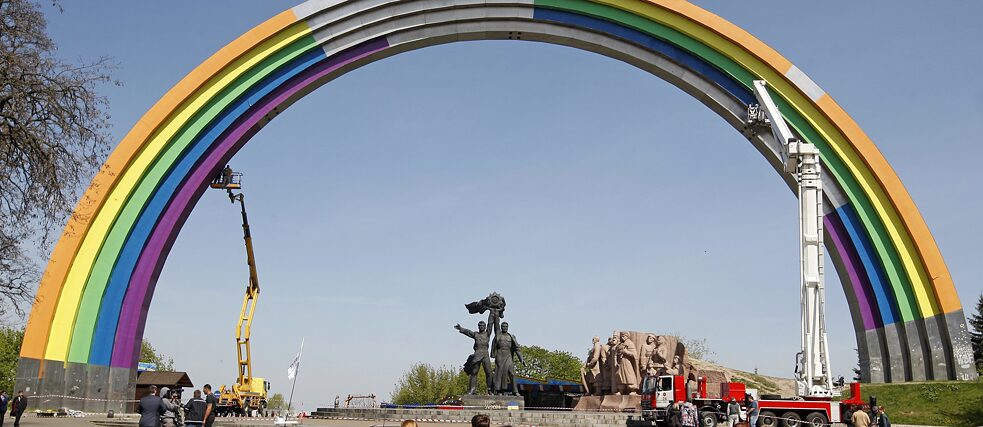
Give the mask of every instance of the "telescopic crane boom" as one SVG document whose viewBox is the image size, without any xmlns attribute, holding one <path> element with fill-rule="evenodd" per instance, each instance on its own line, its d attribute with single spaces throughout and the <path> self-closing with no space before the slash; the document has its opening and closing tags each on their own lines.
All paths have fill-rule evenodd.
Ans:
<svg viewBox="0 0 983 427">
<path fill-rule="evenodd" d="M 797 138 L 790 130 L 771 97 L 763 80 L 755 80 L 753 84 L 753 90 L 759 105 L 750 105 L 748 111 L 748 124 L 752 126 L 769 126 L 778 143 L 783 147 L 782 151 L 784 171 L 794 175 L 797 183 L 800 227 L 801 331 L 801 350 L 796 357 L 796 379 L 800 397 L 832 397 L 832 380 L 825 323 L 825 313 L 823 225 L 823 195 L 819 152 L 815 145 Z"/>
<path fill-rule="evenodd" d="M 260 289 L 249 224 L 244 201 L 244 195 L 241 191 L 237 193 L 232 190 L 241 190 L 241 173 L 235 172 L 228 166 L 211 183 L 211 188 L 225 189 L 232 204 L 239 202 L 242 222 L 243 235 L 246 251 L 249 276 L 236 330 L 238 366 L 238 378 L 231 390 L 223 386 L 220 392 L 220 405 L 227 406 L 229 412 L 245 413 L 251 409 L 264 410 L 266 405 L 266 392 L 269 386 L 263 379 L 253 377 L 251 362 L 250 339 L 252 322 Z"/>
</svg>

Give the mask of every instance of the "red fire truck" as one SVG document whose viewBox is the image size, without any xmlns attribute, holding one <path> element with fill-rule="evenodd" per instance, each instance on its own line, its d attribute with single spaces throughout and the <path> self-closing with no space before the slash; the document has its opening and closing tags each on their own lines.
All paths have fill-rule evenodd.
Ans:
<svg viewBox="0 0 983 427">
<path fill-rule="evenodd" d="M 695 390 L 690 390 L 684 377 L 679 375 L 647 376 L 642 383 L 642 409 L 640 417 L 633 417 L 628 420 L 628 427 L 666 425 L 667 410 L 670 402 L 691 402 L 698 408 L 701 427 L 714 427 L 719 423 L 727 423 L 726 406 L 732 400 L 738 400 L 744 412 L 746 403 L 745 399 L 747 391 L 745 384 L 737 382 L 720 383 L 720 398 L 708 398 L 706 378 L 700 377 L 697 381 Z M 841 422 L 848 407 L 865 403 L 860 397 L 860 383 L 850 383 L 851 398 L 841 401 L 835 401 L 830 398 L 805 398 L 801 397 L 758 399 L 759 408 L 758 427 L 824 427 L 831 422 Z"/>
</svg>

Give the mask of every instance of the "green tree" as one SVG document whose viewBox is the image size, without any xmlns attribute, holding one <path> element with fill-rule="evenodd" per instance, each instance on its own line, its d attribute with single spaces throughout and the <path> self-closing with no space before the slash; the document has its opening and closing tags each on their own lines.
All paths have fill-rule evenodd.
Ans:
<svg viewBox="0 0 983 427">
<path fill-rule="evenodd" d="M 11 394 L 15 385 L 15 381 L 17 364 L 24 333 L 22 329 L 17 329 L 6 327 L 0 328 L 0 390 L 6 390 Z"/>
<path fill-rule="evenodd" d="M 267 403 L 267 407 L 272 410 L 278 410 L 276 411 L 286 410 L 290 410 L 286 401 L 281 393 L 275 393 L 268 399 Z"/>
<path fill-rule="evenodd" d="M 97 95 L 96 86 L 110 81 L 111 63 L 105 58 L 85 63 L 67 63 L 56 57 L 57 47 L 47 33 L 47 21 L 37 2 L 28 0 L 0 0 L 0 190 L 0 303 L 23 316 L 22 304 L 30 302 L 39 276 L 36 261 L 38 252 L 46 253 L 52 237 L 63 224 L 78 199 L 78 192 L 108 153 L 110 137 L 105 98 Z"/>
<path fill-rule="evenodd" d="M 469 383 L 470 377 L 462 368 L 453 381 L 452 391 L 450 396 L 459 396 L 466 393 L 469 387 Z M 488 391 L 485 374 L 480 368 L 477 377 L 477 385 L 475 393 L 478 394 L 484 394 Z"/>
<path fill-rule="evenodd" d="M 464 387 L 461 387 L 459 370 L 448 367 L 437 367 L 424 363 L 416 363 L 409 368 L 398 381 L 391 396 L 392 402 L 396 404 L 434 404 L 446 397 L 460 395 L 466 391 L 467 383 L 467 377 L 464 378 Z"/>
<path fill-rule="evenodd" d="M 521 350 L 525 363 L 523 364 L 517 362 L 516 371 L 517 375 L 541 380 L 545 380 L 550 378 L 575 381 L 579 381 L 581 377 L 580 369 L 583 364 L 582 361 L 568 352 L 556 350 L 551 351 L 538 346 L 523 346 Z"/>
<path fill-rule="evenodd" d="M 981 293 L 976 305 L 976 313 L 970 317 L 969 322 L 972 329 L 970 332 L 972 345 L 974 353 L 974 359 L 979 373 L 983 376 L 983 293 Z"/>
<path fill-rule="evenodd" d="M 672 334 L 678 337 L 679 342 L 683 344 L 689 357 L 706 362 L 715 363 L 715 358 L 716 354 L 710 347 L 706 338 L 694 339 L 677 334 Z"/>
<path fill-rule="evenodd" d="M 173 359 L 158 352 L 147 339 L 143 339 L 141 346 L 141 351 L 140 362 L 155 364 L 157 366 L 157 370 L 162 371 L 174 371 L 173 363 Z"/>
</svg>

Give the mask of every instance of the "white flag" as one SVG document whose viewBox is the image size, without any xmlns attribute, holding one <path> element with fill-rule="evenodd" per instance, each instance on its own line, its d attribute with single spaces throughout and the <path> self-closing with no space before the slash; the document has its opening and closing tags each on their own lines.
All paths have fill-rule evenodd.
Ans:
<svg viewBox="0 0 983 427">
<path fill-rule="evenodd" d="M 294 379 L 298 371 L 303 348 L 304 340 L 302 339 L 301 349 L 289 367 L 288 366 L 287 375 L 288 379 Z"/>
</svg>

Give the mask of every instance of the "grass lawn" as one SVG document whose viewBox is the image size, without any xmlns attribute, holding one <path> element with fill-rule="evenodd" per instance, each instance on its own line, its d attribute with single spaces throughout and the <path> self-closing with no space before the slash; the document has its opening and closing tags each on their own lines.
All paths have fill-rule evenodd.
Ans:
<svg viewBox="0 0 983 427">
<path fill-rule="evenodd" d="M 862 384 L 861 389 L 864 400 L 868 401 L 870 395 L 876 396 L 878 405 L 884 406 L 892 424 L 904 424 L 942 426 L 983 426 L 983 382 L 961 382 L 953 381 L 898 384 Z"/>
</svg>

